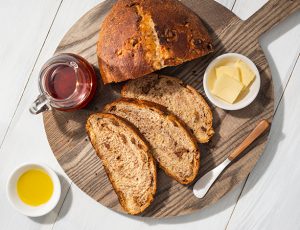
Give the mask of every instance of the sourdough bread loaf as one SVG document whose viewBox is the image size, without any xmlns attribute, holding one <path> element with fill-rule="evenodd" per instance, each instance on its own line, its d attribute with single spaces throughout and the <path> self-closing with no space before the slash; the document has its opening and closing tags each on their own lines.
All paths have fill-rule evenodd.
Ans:
<svg viewBox="0 0 300 230">
<path fill-rule="evenodd" d="M 189 184 L 194 180 L 199 170 L 200 158 L 200 152 L 198 148 L 196 140 L 181 121 L 176 117 L 168 112 L 166 108 L 155 103 L 134 99 L 126 99 L 124 98 L 107 105 L 104 109 L 104 111 L 110 113 L 115 114 L 127 120 L 137 127 L 142 134 L 149 143 L 152 148 L 152 153 L 161 168 L 170 176 L 182 184 Z"/>
<path fill-rule="evenodd" d="M 93 114 L 87 119 L 86 129 L 91 142 L 97 154 L 101 159 L 106 172 L 120 201 L 121 206 L 130 214 L 138 214 L 144 211 L 149 206 L 153 199 L 156 191 L 157 178 L 156 177 L 156 168 L 154 160 L 152 156 L 149 152 L 149 147 L 135 128 L 123 119 L 112 114 L 108 114 L 96 113 L 98 114 Z"/>
<path fill-rule="evenodd" d="M 186 85 L 180 80 L 176 78 L 154 74 L 149 75 L 149 76 L 129 81 L 124 86 L 121 93 L 123 97 L 134 98 L 151 101 L 160 104 L 164 106 L 185 122 L 200 143 L 204 143 L 208 142 L 214 133 L 213 126 L 213 116 L 210 108 L 204 99 L 193 87 Z"/>
<path fill-rule="evenodd" d="M 119 82 L 140 77 L 160 69 L 167 66 L 174 66 L 182 63 L 205 55 L 212 51 L 212 41 L 207 31 L 200 18 L 194 12 L 177 0 L 118 0 L 110 12 L 105 19 L 100 29 L 99 38 L 97 45 L 97 52 L 98 62 L 102 78 L 104 83 Z"/>
</svg>

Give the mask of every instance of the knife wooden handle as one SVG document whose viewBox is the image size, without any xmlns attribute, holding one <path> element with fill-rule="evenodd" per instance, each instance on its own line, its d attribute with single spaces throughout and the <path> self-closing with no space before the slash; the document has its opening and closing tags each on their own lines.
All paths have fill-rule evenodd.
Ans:
<svg viewBox="0 0 300 230">
<path fill-rule="evenodd" d="M 229 155 L 228 159 L 231 161 L 238 157 L 247 147 L 263 133 L 269 126 L 269 122 L 267 120 L 263 120 L 259 122 L 259 123 L 254 129 L 240 145 Z"/>
</svg>

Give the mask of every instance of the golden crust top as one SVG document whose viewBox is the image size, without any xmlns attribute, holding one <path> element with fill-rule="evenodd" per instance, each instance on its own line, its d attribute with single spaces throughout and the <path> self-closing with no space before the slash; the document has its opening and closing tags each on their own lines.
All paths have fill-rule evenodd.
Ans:
<svg viewBox="0 0 300 230">
<path fill-rule="evenodd" d="M 212 41 L 205 27 L 198 16 L 186 6 L 176 0 L 119 0 L 105 19 L 100 30 L 99 39 L 97 46 L 97 53 L 99 66 L 104 83 L 119 82 L 140 77 L 166 66 L 173 66 L 202 56 L 212 51 Z"/>
</svg>

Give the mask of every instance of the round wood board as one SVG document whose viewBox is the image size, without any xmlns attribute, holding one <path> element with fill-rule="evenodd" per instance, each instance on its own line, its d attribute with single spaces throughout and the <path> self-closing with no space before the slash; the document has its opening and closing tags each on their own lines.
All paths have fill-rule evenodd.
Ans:
<svg viewBox="0 0 300 230">
<path fill-rule="evenodd" d="M 211 141 L 207 144 L 200 145 L 201 155 L 201 165 L 197 179 L 226 159 L 229 153 L 242 142 L 247 135 L 261 119 L 267 119 L 271 122 L 274 109 L 274 95 L 271 74 L 265 57 L 258 43 L 258 38 L 265 30 L 278 23 L 284 14 L 289 15 L 285 10 L 274 9 L 273 5 L 269 3 L 249 20 L 244 22 L 239 19 L 228 10 L 212 0 L 183 0 L 182 2 L 195 11 L 203 20 L 212 35 L 214 42 L 215 52 L 209 55 L 176 67 L 170 67 L 160 71 L 165 74 L 178 77 L 195 88 L 203 95 L 202 77 L 205 69 L 211 60 L 222 53 L 231 52 L 237 52 L 245 55 L 252 59 L 259 69 L 261 76 L 261 90 L 256 100 L 246 108 L 238 111 L 227 111 L 211 106 L 213 111 L 215 134 Z M 101 110 L 105 104 L 119 97 L 119 84 L 103 86 L 97 65 L 96 46 L 100 26 L 105 16 L 113 5 L 114 0 L 109 0 L 96 6 L 81 18 L 68 32 L 58 46 L 56 53 L 72 52 L 81 55 L 94 65 L 99 81 L 99 86 L 95 97 L 90 105 L 83 110 L 69 113 L 54 110 L 43 113 L 44 123 L 49 143 L 57 160 L 66 173 L 79 188 L 101 204 L 116 211 L 123 212 L 116 195 L 106 175 L 103 167 L 89 141 L 85 131 L 86 119 L 90 114 Z M 224 171 L 203 199 L 198 199 L 193 195 L 192 188 L 193 184 L 186 186 L 180 184 L 168 177 L 159 168 L 158 173 L 158 183 L 156 197 L 148 209 L 141 216 L 158 217 L 177 216 L 191 213 L 216 202 L 227 193 L 236 185 L 245 179 L 252 169 L 263 152 L 268 140 L 268 131 L 247 149 L 244 154 Z M 270 13 L 281 15 L 278 20 L 262 18 L 261 14 L 270 15 Z M 256 30 L 248 30 L 255 26 Z"/>
</svg>

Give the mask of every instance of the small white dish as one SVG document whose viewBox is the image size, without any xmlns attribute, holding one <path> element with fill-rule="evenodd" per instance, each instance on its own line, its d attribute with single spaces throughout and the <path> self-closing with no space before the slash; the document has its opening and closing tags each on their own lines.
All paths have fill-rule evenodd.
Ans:
<svg viewBox="0 0 300 230">
<path fill-rule="evenodd" d="M 238 110 L 243 108 L 247 106 L 254 101 L 259 92 L 260 88 L 261 81 L 259 71 L 255 65 L 250 59 L 243 55 L 236 53 L 228 53 L 219 56 L 212 61 L 208 66 L 204 74 L 203 83 L 205 93 L 209 100 L 215 105 L 225 110 Z M 247 64 L 250 68 L 255 74 L 255 79 L 250 86 L 248 91 L 238 97 L 237 101 L 233 105 L 217 97 L 210 92 L 209 87 L 210 82 L 211 78 L 215 76 L 215 73 L 211 72 L 218 66 L 223 64 L 222 63 L 234 61 L 240 60 Z"/>
<path fill-rule="evenodd" d="M 8 199 L 14 208 L 21 213 L 27 216 L 31 217 L 35 217 L 42 216 L 50 212 L 57 204 L 60 198 L 61 192 L 61 186 L 60 181 L 56 173 L 51 169 L 47 166 L 43 164 L 31 163 L 27 163 L 20 166 L 13 171 L 8 180 L 7 187 L 7 191 Z M 49 175 L 53 183 L 53 193 L 50 199 L 47 203 L 37 206 L 31 206 L 24 203 L 19 197 L 17 193 L 17 183 L 20 176 L 24 173 L 31 169 L 38 169 L 42 170 Z"/>
</svg>

